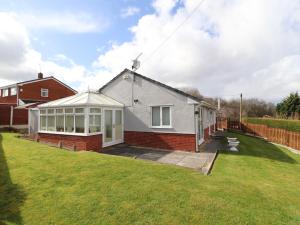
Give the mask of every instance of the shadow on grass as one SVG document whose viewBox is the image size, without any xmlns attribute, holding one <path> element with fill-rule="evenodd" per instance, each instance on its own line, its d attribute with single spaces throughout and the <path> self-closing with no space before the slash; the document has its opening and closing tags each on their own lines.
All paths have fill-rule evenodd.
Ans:
<svg viewBox="0 0 300 225">
<path fill-rule="evenodd" d="M 4 150 L 2 143 L 3 138 L 0 132 L 0 225 L 5 224 L 8 222 L 18 224 L 22 224 L 22 218 L 20 214 L 20 207 L 23 203 L 25 199 L 25 194 L 23 190 L 18 185 L 13 183 L 11 179 L 10 174 L 5 155 Z"/>
<path fill-rule="evenodd" d="M 298 163 L 298 162 L 287 154 L 280 148 L 279 147 L 260 138 L 250 136 L 238 133 L 232 132 L 225 132 L 224 135 L 230 137 L 237 137 L 240 142 L 239 147 L 238 145 L 239 152 L 235 152 L 227 151 L 226 152 L 230 154 L 241 155 L 251 156 L 256 157 L 261 157 L 266 158 L 272 160 L 288 163 L 294 164 Z M 227 145 L 227 141 L 224 137 L 223 143 Z M 225 150 L 228 150 L 228 146 L 227 149 Z"/>
</svg>

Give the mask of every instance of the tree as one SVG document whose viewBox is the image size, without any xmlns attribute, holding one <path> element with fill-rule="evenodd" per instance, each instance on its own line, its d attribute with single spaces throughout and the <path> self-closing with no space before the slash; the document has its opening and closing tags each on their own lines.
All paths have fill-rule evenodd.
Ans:
<svg viewBox="0 0 300 225">
<path fill-rule="evenodd" d="M 198 89 L 193 87 L 184 87 L 186 88 L 181 88 L 180 90 L 199 99 L 203 99 L 204 98 L 203 95 L 201 95 Z"/>
<path fill-rule="evenodd" d="M 277 114 L 281 117 L 286 118 L 295 118 L 296 114 L 298 116 L 300 112 L 300 98 L 298 92 L 294 92 L 296 93 L 290 93 L 290 95 L 282 100 L 281 102 L 277 104 L 276 109 Z"/>
</svg>

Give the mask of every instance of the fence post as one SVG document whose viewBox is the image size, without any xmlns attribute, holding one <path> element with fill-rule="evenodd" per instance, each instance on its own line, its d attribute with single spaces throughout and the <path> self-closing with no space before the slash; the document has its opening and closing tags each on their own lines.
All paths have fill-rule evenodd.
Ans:
<svg viewBox="0 0 300 225">
<path fill-rule="evenodd" d="M 10 109 L 10 127 L 12 127 L 13 123 L 13 106 L 11 106 Z"/>
</svg>

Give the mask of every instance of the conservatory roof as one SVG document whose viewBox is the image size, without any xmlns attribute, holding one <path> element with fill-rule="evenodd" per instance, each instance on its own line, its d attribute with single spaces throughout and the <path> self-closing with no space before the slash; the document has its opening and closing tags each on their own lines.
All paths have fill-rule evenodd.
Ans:
<svg viewBox="0 0 300 225">
<path fill-rule="evenodd" d="M 39 105 L 38 108 L 60 107 L 83 106 L 98 106 L 119 107 L 123 107 L 124 105 L 109 97 L 99 93 L 93 92 L 85 92 L 83 93 L 77 94 L 72 96 L 56 100 Z"/>
</svg>

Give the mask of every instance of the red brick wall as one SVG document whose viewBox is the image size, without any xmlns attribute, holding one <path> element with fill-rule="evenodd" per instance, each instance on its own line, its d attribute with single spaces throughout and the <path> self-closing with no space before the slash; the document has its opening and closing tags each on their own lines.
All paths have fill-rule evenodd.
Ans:
<svg viewBox="0 0 300 225">
<path fill-rule="evenodd" d="M 63 146 L 61 147 L 72 148 L 74 145 L 76 150 L 99 151 L 102 149 L 102 135 L 100 134 L 88 136 L 78 136 L 57 134 L 53 134 L 39 133 L 38 135 L 40 141 L 45 142 L 51 143 L 57 145 L 58 145 L 61 140 L 62 145 Z"/>
<path fill-rule="evenodd" d="M 2 93 L 1 92 L 0 99 L 0 103 L 11 104 L 17 104 L 17 98 L 16 94 L 15 96 L 10 96 L 2 97 Z M 10 94 L 10 91 L 9 92 Z"/>
<path fill-rule="evenodd" d="M 129 131 L 125 131 L 124 134 L 124 140 L 126 144 L 138 146 L 155 148 L 171 150 L 175 150 L 194 151 L 196 150 L 196 138 L 195 134 L 186 134 L 166 133 L 144 132 Z"/>
<path fill-rule="evenodd" d="M 53 79 L 48 79 L 50 80 L 43 80 L 36 82 L 25 84 L 23 86 L 19 86 L 19 99 L 43 101 L 49 101 L 59 99 L 65 97 L 71 96 L 75 94 L 75 92 L 74 92 L 60 83 Z M 41 97 L 41 88 L 44 88 L 49 90 L 48 97 Z"/>
</svg>

